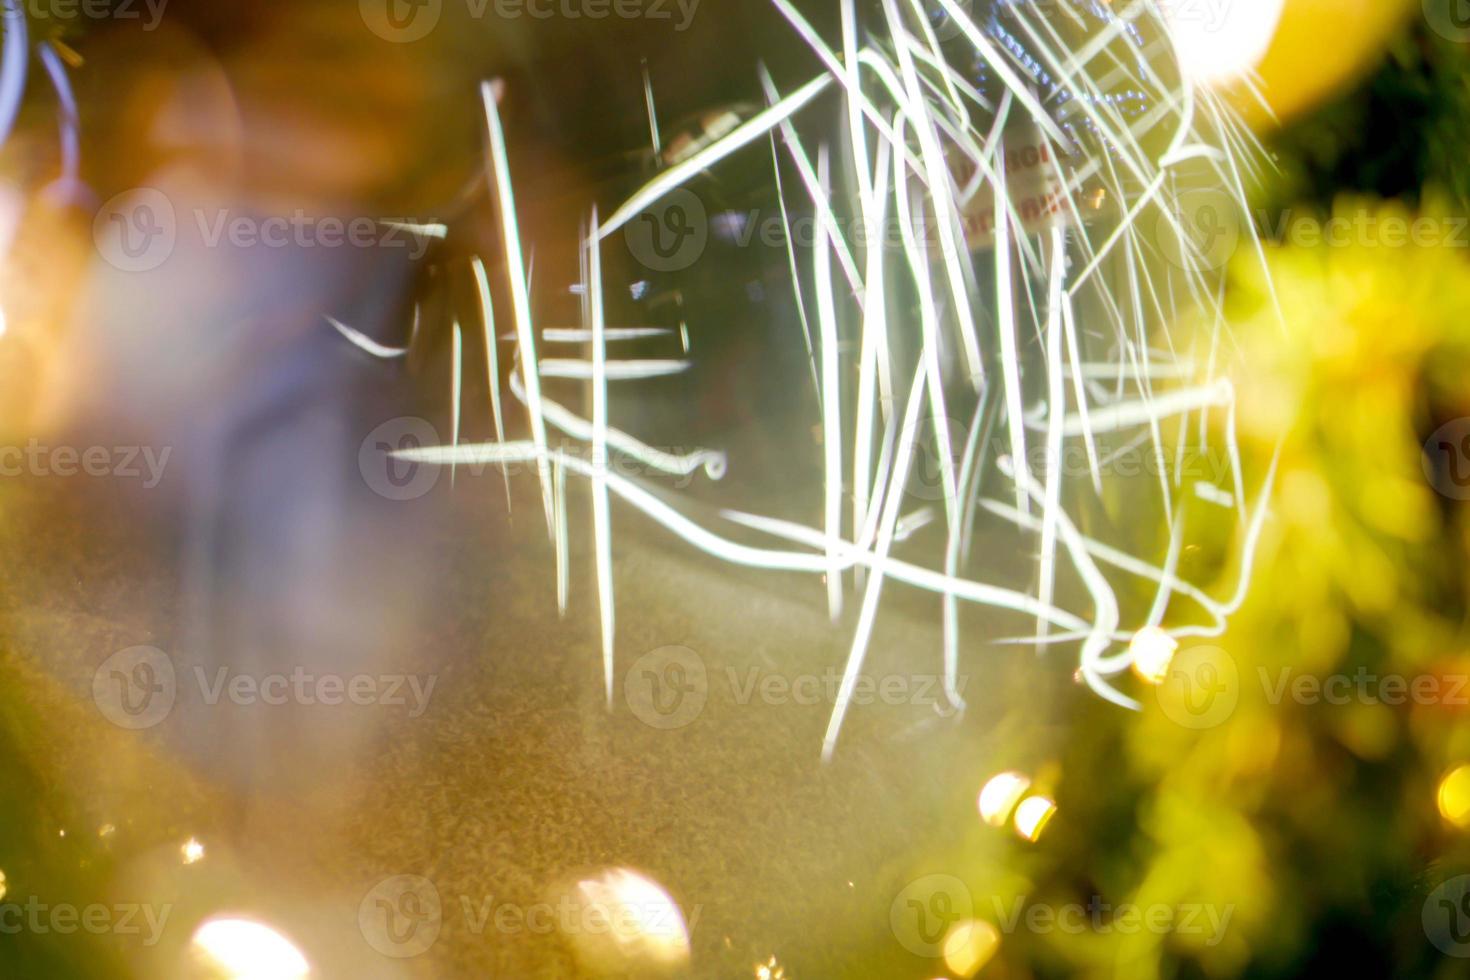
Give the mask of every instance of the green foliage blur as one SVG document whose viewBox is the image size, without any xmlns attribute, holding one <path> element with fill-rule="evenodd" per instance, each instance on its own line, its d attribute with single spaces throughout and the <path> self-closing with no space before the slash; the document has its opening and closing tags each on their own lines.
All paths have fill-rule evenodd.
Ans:
<svg viewBox="0 0 1470 980">
<path fill-rule="evenodd" d="M 1443 777 L 1470 759 L 1470 487 L 1464 487 L 1470 415 L 1470 51 L 1416 24 L 1393 42 L 1382 68 L 1359 88 L 1269 141 L 1281 172 L 1264 191 L 1269 283 L 1255 254 L 1236 255 L 1226 299 L 1231 334 L 1243 353 L 1237 387 L 1245 468 L 1260 474 L 1276 464 L 1275 491 L 1248 598 L 1222 638 L 1184 643 L 1174 663 L 1189 665 L 1198 694 L 1214 691 L 1234 704 L 1193 724 L 1160 688 L 1138 719 L 1079 699 L 1059 756 L 1058 815 L 1040 846 L 1017 845 L 1015 891 L 1035 903 L 1199 907 L 1230 918 L 1225 930 L 1018 930 L 1007 932 L 982 976 L 1120 977 L 1464 976 L 1465 907 L 1436 889 L 1470 870 L 1470 832 L 1441 814 L 1438 798 Z M 1335 219 L 1351 231 L 1335 242 L 1304 240 L 1296 222 Z M 1227 595 L 1237 570 L 1231 568 L 1211 591 Z"/>
</svg>

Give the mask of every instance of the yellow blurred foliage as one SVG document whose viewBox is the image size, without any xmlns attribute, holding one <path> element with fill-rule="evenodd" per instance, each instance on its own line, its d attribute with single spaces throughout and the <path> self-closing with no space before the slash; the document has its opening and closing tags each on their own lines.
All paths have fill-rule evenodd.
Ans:
<svg viewBox="0 0 1470 980">
<path fill-rule="evenodd" d="M 1389 36 L 1419 4 L 1414 0 L 1287 0 L 1275 38 L 1258 68 L 1260 92 L 1278 119 L 1287 120 L 1328 98 L 1362 74 L 1381 53 Z M 1233 96 L 1249 121 L 1258 126 L 1268 123 L 1269 114 L 1260 108 L 1258 101 L 1243 88 Z"/>
<path fill-rule="evenodd" d="M 1445 808 L 1462 813 L 1460 783 L 1443 792 L 1439 782 L 1470 750 L 1446 677 L 1466 666 L 1466 506 L 1435 491 L 1424 444 L 1431 431 L 1470 408 L 1463 379 L 1470 376 L 1470 257 L 1453 235 L 1389 248 L 1368 234 L 1331 244 L 1267 246 L 1271 288 L 1256 255 L 1241 255 L 1234 267 L 1227 311 L 1244 366 L 1236 377 L 1245 468 L 1261 474 L 1279 453 L 1279 478 L 1247 601 L 1217 645 L 1236 667 L 1232 708 L 1219 723 L 1190 728 L 1146 692 L 1144 716 L 1124 728 L 1131 770 L 1147 788 L 1140 809 L 1139 885 L 1128 901 L 1230 909 L 1231 927 L 1218 943 L 1179 931 L 1145 945 L 1139 937 L 1089 936 L 1070 951 L 1081 973 L 1135 978 L 1171 975 L 1170 958 L 1189 957 L 1212 976 L 1231 976 L 1256 957 L 1299 949 L 1328 902 L 1352 902 L 1368 893 L 1370 863 L 1343 858 L 1354 850 L 1385 846 L 1407 854 L 1433 852 Z M 1364 767 L 1382 766 L 1418 801 L 1387 824 L 1376 823 L 1372 808 L 1351 802 Z M 1332 216 L 1357 228 L 1374 228 L 1390 217 L 1456 227 L 1460 220 L 1431 199 L 1420 214 L 1374 200 L 1343 199 Z M 1389 676 L 1402 677 L 1408 694 L 1394 702 L 1379 685 Z"/>
</svg>

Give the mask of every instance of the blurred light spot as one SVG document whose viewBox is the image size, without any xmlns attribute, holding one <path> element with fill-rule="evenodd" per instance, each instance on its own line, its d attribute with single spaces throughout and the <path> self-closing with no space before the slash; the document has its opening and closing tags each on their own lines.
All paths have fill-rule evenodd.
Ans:
<svg viewBox="0 0 1470 980">
<path fill-rule="evenodd" d="M 1148 626 L 1138 631 L 1130 642 L 1129 651 L 1132 657 L 1132 668 L 1136 675 L 1150 684 L 1160 684 L 1166 679 L 1169 667 L 1179 646 L 1177 641 L 1158 626 Z"/>
<path fill-rule="evenodd" d="M 282 980 L 310 977 L 311 970 L 306 958 L 286 937 L 264 924 L 244 919 L 220 918 L 207 921 L 196 930 L 192 938 L 191 947 L 212 968 L 231 980 Z"/>
<path fill-rule="evenodd" d="M 1169 24 L 1181 69 L 1194 82 L 1205 85 L 1229 84 L 1255 69 L 1267 52 L 1281 19 L 1285 0 L 1256 0 L 1248 4 L 1225 3 L 1215 4 L 1167 2 L 1160 5 L 1165 19 Z"/>
<path fill-rule="evenodd" d="M 1025 776 L 1015 772 L 1003 772 L 991 778 L 981 790 L 978 799 L 979 814 L 986 823 L 996 827 L 1004 826 L 1017 804 L 1030 786 L 1030 780 Z"/>
<path fill-rule="evenodd" d="M 952 926 L 945 938 L 942 950 L 945 964 L 951 972 L 961 977 L 973 977 L 994 955 L 1000 945 L 1000 935 L 995 926 L 983 920 L 967 919 L 959 922 Z"/>
<path fill-rule="evenodd" d="M 7 893 L 8 889 L 6 876 L 4 872 L 0 870 L 0 899 L 3 899 Z"/>
<path fill-rule="evenodd" d="M 192 837 L 180 847 L 183 864 L 191 865 L 203 859 L 205 855 L 205 847 L 196 839 Z"/>
<path fill-rule="evenodd" d="M 1439 811 L 1445 819 L 1459 827 L 1470 827 L 1470 765 L 1461 765 L 1446 775 L 1439 785 L 1437 797 Z"/>
<path fill-rule="evenodd" d="M 744 241 L 744 233 L 749 221 L 749 216 L 737 211 L 725 211 L 714 214 L 711 218 L 712 231 L 718 239 L 734 244 Z"/>
<path fill-rule="evenodd" d="M 1227 732 L 1227 748 L 1230 768 L 1242 774 L 1269 772 L 1275 765 L 1280 754 L 1282 735 L 1280 727 L 1273 719 L 1261 717 L 1247 717 L 1230 726 Z"/>
<path fill-rule="evenodd" d="M 784 967 L 779 964 L 775 956 L 772 956 L 766 963 L 757 965 L 755 972 L 756 980 L 785 980 L 786 975 L 784 971 Z"/>
<path fill-rule="evenodd" d="M 8 318 L 2 306 L 0 308 L 0 337 L 4 337 L 8 330 Z"/>
<path fill-rule="evenodd" d="M 115 832 L 115 826 L 109 822 L 101 826 L 98 831 L 99 838 L 110 838 Z"/>
<path fill-rule="evenodd" d="M 594 911 L 613 925 L 607 932 L 615 942 L 619 956 L 625 959 L 671 965 L 683 963 L 689 956 L 689 938 L 682 911 L 662 887 L 636 872 L 615 867 L 598 877 L 579 881 L 577 888 L 584 901 L 584 914 Z M 593 937 L 594 930 L 588 929 L 579 939 L 586 940 Z"/>
<path fill-rule="evenodd" d="M 1379 760 L 1385 758 L 1393 749 L 1398 739 L 1398 720 L 1393 710 L 1382 704 L 1372 705 L 1355 705 L 1337 716 L 1335 732 L 1339 740 L 1356 755 L 1367 760 Z"/>
<path fill-rule="evenodd" d="M 1032 842 L 1038 840 L 1045 827 L 1054 815 L 1057 808 L 1053 801 L 1043 796 L 1032 796 L 1022 801 L 1016 810 L 1014 822 L 1017 832 L 1025 839 Z"/>
</svg>

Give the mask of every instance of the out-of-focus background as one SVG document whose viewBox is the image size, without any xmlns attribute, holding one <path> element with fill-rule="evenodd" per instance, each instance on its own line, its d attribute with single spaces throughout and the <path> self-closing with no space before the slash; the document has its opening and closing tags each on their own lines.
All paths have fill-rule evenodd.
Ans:
<svg viewBox="0 0 1470 980">
<path fill-rule="evenodd" d="M 486 404 L 480 341 L 446 331 L 435 307 L 475 293 L 460 256 L 503 262 L 485 185 L 481 80 L 495 77 L 543 322 L 577 323 L 578 305 L 549 271 L 577 266 L 573 229 L 593 200 L 610 208 L 651 173 L 645 76 L 672 134 L 697 140 L 737 105 L 761 103 L 758 62 L 787 90 L 811 73 L 810 55 L 773 8 L 750 0 L 708 0 L 639 19 L 499 16 L 465 3 L 27 3 L 27 93 L 0 162 L 0 308 L 0 976 L 27 977 L 1288 977 L 1346 970 L 1369 976 L 1459 977 L 1470 954 L 1470 224 L 1470 10 L 1458 0 L 1267 3 L 1242 37 L 1212 31 L 1239 2 L 1171 2 L 1201 72 L 1239 45 L 1264 44 L 1251 80 L 1222 86 L 1263 141 L 1269 162 L 1251 205 L 1272 278 L 1241 254 L 1226 284 L 1244 453 L 1261 468 L 1279 451 L 1279 476 L 1247 600 L 1224 636 L 1180 652 L 1196 685 L 1127 713 L 1087 693 L 1062 661 L 978 639 L 1004 632 L 977 613 L 967 625 L 966 714 L 953 718 L 936 685 L 939 601 L 902 596 L 879 617 L 867 675 L 901 684 L 853 713 L 833 761 L 818 759 L 835 677 L 848 648 L 811 580 L 712 563 L 637 516 L 618 525 L 618 690 L 605 705 L 588 524 L 571 528 L 567 615 L 562 615 L 534 477 L 404 469 L 382 449 L 492 433 L 488 411 L 452 418 L 451 363 L 467 358 L 466 403 Z M 621 321 L 690 335 L 697 367 L 616 410 L 655 445 L 728 449 L 731 478 L 705 490 L 704 505 L 761 503 L 812 523 L 796 496 L 821 478 L 799 468 L 780 487 L 739 477 L 811 455 L 816 419 L 780 250 L 719 248 L 685 279 L 642 274 L 633 255 L 608 257 Z M 268 250 L 231 237 L 231 220 L 299 212 L 397 221 L 405 249 L 318 250 L 295 238 Z M 764 157 L 745 182 L 726 171 L 703 192 L 729 210 L 770 207 Z M 141 187 L 182 215 L 163 259 L 138 218 Z M 385 349 L 415 343 L 408 361 L 374 358 L 322 324 L 329 315 Z M 806 12 L 832 37 L 835 10 Z M 1003 565 L 1013 540 L 984 541 Z"/>
</svg>

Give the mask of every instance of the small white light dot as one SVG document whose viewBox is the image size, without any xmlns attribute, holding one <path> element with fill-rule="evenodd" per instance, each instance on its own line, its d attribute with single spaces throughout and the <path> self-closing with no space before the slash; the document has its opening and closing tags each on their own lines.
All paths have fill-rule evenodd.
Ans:
<svg viewBox="0 0 1470 980">
<path fill-rule="evenodd" d="M 1154 685 L 1163 683 L 1179 646 L 1178 641 L 1158 626 L 1150 626 L 1136 632 L 1128 648 L 1132 658 L 1132 670 L 1142 679 Z"/>
<path fill-rule="evenodd" d="M 1194 81 L 1203 85 L 1229 84 L 1254 70 L 1266 54 L 1281 19 L 1285 0 L 1256 0 L 1248 4 L 1205 4 L 1166 0 L 1160 6 L 1173 38 L 1181 69 Z"/>
</svg>

